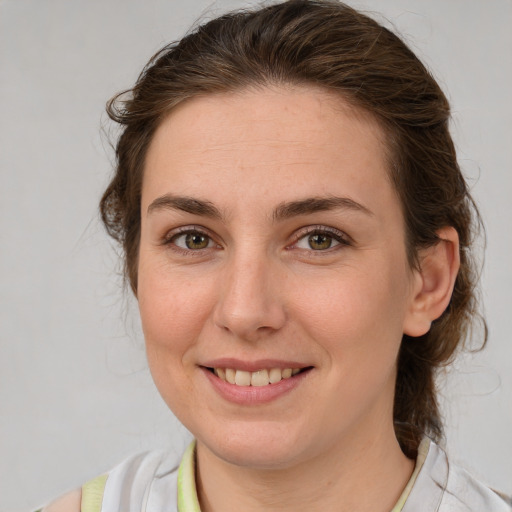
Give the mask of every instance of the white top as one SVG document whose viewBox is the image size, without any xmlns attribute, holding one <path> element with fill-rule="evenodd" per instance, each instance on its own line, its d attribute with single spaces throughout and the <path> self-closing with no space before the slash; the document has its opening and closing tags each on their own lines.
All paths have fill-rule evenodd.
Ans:
<svg viewBox="0 0 512 512">
<path fill-rule="evenodd" d="M 421 444 L 425 457 L 418 457 L 417 467 L 404 493 L 392 512 L 512 512 L 512 507 L 493 491 L 479 482 L 463 469 L 449 462 L 445 452 L 434 443 L 429 440 Z M 150 452 L 131 457 L 109 472 L 104 489 L 101 512 L 178 512 L 177 502 L 179 492 L 183 493 L 183 470 L 180 470 L 180 481 L 178 485 L 178 469 L 180 461 L 161 452 Z M 192 508 L 181 505 L 179 512 L 191 512 Z M 189 496 L 190 502 L 197 501 L 196 497 Z M 194 485 L 189 489 L 196 489 Z"/>
</svg>

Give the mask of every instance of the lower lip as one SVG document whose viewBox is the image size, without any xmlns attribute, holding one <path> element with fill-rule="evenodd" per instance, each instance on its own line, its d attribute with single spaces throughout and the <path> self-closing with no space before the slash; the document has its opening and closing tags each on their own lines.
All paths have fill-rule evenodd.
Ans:
<svg viewBox="0 0 512 512">
<path fill-rule="evenodd" d="M 287 379 L 283 379 L 277 383 L 264 386 L 240 386 L 228 383 L 218 377 L 208 369 L 201 367 L 201 369 L 216 391 L 226 400 L 230 402 L 242 405 L 254 405 L 268 403 L 277 399 L 295 389 L 310 374 L 311 368 L 303 371 Z"/>
</svg>

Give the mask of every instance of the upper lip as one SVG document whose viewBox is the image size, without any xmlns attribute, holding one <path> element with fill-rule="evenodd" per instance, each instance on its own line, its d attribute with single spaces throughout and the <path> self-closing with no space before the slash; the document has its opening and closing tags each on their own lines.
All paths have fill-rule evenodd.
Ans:
<svg viewBox="0 0 512 512">
<path fill-rule="evenodd" d="M 270 359 L 262 359 L 250 361 L 233 358 L 218 358 L 220 359 L 209 360 L 200 364 L 200 366 L 211 368 L 227 368 L 240 370 L 244 371 L 253 372 L 264 369 L 270 369 L 274 368 L 285 369 L 289 368 L 294 369 L 300 369 L 312 366 L 299 362 L 290 360 Z"/>
</svg>

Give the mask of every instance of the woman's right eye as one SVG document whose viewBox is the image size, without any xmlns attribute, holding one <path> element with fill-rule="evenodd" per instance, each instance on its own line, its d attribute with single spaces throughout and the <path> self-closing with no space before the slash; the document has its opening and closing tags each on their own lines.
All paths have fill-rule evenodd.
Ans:
<svg viewBox="0 0 512 512">
<path fill-rule="evenodd" d="M 207 234 L 197 231 L 192 230 L 179 233 L 171 237 L 166 243 L 168 244 L 172 244 L 181 249 L 189 251 L 195 251 L 212 248 L 216 245 L 212 239 Z"/>
</svg>

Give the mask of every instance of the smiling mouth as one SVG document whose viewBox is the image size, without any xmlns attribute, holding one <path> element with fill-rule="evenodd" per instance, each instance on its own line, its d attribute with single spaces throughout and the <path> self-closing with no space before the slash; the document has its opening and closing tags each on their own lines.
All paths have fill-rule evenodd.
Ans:
<svg viewBox="0 0 512 512">
<path fill-rule="evenodd" d="M 252 372 L 229 368 L 208 368 L 208 370 L 216 375 L 220 379 L 231 384 L 244 387 L 251 386 L 260 387 L 279 383 L 281 380 L 288 379 L 313 367 L 307 367 L 305 368 L 279 368 L 263 369 Z"/>
</svg>

